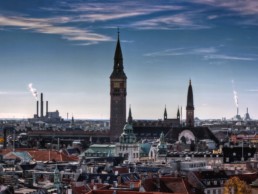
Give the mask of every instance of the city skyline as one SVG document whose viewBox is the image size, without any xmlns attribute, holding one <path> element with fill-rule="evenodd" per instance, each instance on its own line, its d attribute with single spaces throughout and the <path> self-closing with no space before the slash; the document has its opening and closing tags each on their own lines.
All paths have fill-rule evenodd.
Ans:
<svg viewBox="0 0 258 194">
<path fill-rule="evenodd" d="M 187 90 L 190 78 L 192 82 L 195 111 L 195 116 L 201 119 L 218 119 L 224 117 L 229 119 L 236 115 L 238 106 L 241 117 L 245 114 L 247 106 L 252 119 L 258 119 L 257 107 L 258 87 L 257 73 L 258 69 L 258 34 L 258 2 L 253 0 L 228 2 L 212 0 L 174 1 L 131 1 L 127 2 L 111 1 L 53 1 L 13 0 L 0 2 L 0 64 L 1 68 L 0 109 L 0 118 L 31 118 L 36 111 L 36 101 L 28 87 L 35 88 L 38 94 L 44 92 L 44 100 L 49 102 L 49 111 L 59 110 L 62 117 L 66 118 L 67 113 L 75 118 L 94 119 L 109 119 L 110 113 L 110 94 L 109 77 L 113 68 L 113 61 L 117 37 L 117 27 L 120 27 L 120 37 L 124 63 L 124 70 L 128 78 L 127 83 L 127 111 L 132 106 L 132 115 L 134 119 L 162 119 L 165 106 L 166 106 L 169 118 L 175 118 L 178 107 L 183 108 L 183 119 L 185 119 L 185 110 L 187 98 Z"/>
</svg>

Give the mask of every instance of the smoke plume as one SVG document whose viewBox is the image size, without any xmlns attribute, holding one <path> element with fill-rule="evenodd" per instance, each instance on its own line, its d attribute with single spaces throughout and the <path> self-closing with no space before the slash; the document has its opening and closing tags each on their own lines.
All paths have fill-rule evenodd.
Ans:
<svg viewBox="0 0 258 194">
<path fill-rule="evenodd" d="M 234 80 L 232 80 L 233 92 L 234 99 L 236 107 L 238 108 L 238 98 L 236 90 L 234 88 Z"/>
<path fill-rule="evenodd" d="M 234 89 L 233 93 L 234 95 L 234 100 L 237 108 L 238 106 L 238 98 L 237 93 Z"/>
<path fill-rule="evenodd" d="M 28 87 L 31 93 L 34 97 L 37 101 L 38 99 L 38 94 L 36 89 L 34 88 L 32 83 L 30 83 L 29 82 Z"/>
</svg>

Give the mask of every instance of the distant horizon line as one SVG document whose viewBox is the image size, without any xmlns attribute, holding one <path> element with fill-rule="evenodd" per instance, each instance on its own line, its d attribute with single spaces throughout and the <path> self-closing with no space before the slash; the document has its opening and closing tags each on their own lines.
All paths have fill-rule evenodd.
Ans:
<svg viewBox="0 0 258 194">
<path fill-rule="evenodd" d="M 199 119 L 201 121 L 213 120 L 213 121 L 217 120 L 221 120 L 221 121 L 225 119 L 225 121 L 237 121 L 232 119 L 234 118 L 227 119 L 227 118 L 224 117 L 220 118 L 215 118 L 201 119 L 197 117 L 194 119 Z M 100 121 L 110 121 L 110 119 L 104 118 L 78 118 L 74 118 L 74 120 L 88 120 L 95 121 L 93 120 Z M 14 121 L 23 120 L 35 119 L 33 118 L 0 118 L 0 121 L 9 120 L 7 121 L 16 120 Z M 144 118 L 146 119 L 134 119 L 132 120 L 139 121 L 145 120 L 152 121 L 165 120 L 160 118 L 156 119 Z M 65 118 L 61 118 L 65 121 L 70 121 L 73 119 L 71 118 L 67 119 Z M 252 119 L 249 121 L 258 121 L 258 119 Z M 185 121 L 185 119 L 182 119 L 182 121 Z M 174 119 L 176 118 L 172 118 L 170 119 Z M 245 120 L 240 120 L 243 121 Z"/>
</svg>

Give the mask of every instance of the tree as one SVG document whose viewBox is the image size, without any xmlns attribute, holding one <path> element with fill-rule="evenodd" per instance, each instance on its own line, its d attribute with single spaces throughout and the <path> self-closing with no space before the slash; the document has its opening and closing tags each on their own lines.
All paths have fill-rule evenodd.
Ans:
<svg viewBox="0 0 258 194">
<path fill-rule="evenodd" d="M 246 182 L 242 181 L 237 177 L 233 177 L 226 181 L 226 182 L 224 186 L 224 194 L 251 194 L 251 187 L 246 184 Z"/>
</svg>

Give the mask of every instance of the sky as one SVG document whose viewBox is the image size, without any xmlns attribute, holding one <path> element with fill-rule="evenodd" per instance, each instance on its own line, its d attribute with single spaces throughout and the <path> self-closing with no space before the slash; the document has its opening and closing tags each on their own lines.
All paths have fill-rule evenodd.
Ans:
<svg viewBox="0 0 258 194">
<path fill-rule="evenodd" d="M 120 28 L 120 38 L 124 62 L 124 69 L 127 76 L 127 109 L 131 104 L 133 119 L 162 119 L 165 105 L 170 118 L 175 118 L 178 107 L 182 107 L 184 120 L 188 85 L 191 78 L 193 90 L 195 111 L 195 116 L 201 119 L 220 119 L 224 117 L 229 119 L 236 115 L 237 106 L 242 117 L 248 109 L 251 118 L 258 119 L 258 12 L 258 1 L 254 0 L 241 1 L 237 0 L 226 1 L 222 0 L 165 0 L 157 1 L 151 0 L 141 1 L 137 0 L 125 1 L 40 0 L 1 0 L 0 6 L 0 118 L 31 118 L 36 111 L 36 98 L 32 94 L 44 92 L 44 99 L 49 101 L 49 111 L 59 110 L 61 117 L 66 118 L 69 112 L 69 119 L 72 115 L 77 119 L 109 119 L 110 113 L 110 82 L 109 77 L 113 69 L 114 55 L 117 38 L 117 28 Z"/>
</svg>

